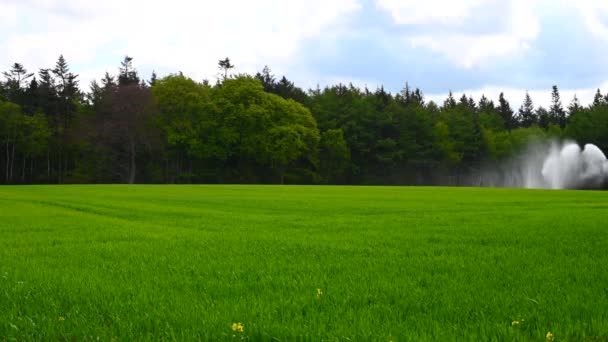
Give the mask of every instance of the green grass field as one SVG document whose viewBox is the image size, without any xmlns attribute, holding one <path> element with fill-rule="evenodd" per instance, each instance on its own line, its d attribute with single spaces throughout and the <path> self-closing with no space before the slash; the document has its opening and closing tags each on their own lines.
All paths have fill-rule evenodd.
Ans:
<svg viewBox="0 0 608 342">
<path fill-rule="evenodd" d="M 608 341 L 608 192 L 556 191 L 448 188 L 274 186 L 25 186 L 0 188 L 0 341 L 61 340 L 244 340 L 318 340 L 433 341 L 545 340 L 547 332 L 553 332 L 556 341 L 573 340 Z M 233 331 L 232 323 L 242 323 L 244 331 Z"/>
</svg>

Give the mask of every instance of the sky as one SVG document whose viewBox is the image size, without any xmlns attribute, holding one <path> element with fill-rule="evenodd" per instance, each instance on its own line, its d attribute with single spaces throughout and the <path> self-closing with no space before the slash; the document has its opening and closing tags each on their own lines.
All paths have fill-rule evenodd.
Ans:
<svg viewBox="0 0 608 342">
<path fill-rule="evenodd" d="M 608 0 L 254 0 L 171 0 L 114 0 L 94 1 L 72 0 L 0 0 L 0 71 L 8 70 L 13 63 L 19 62 L 32 71 L 53 66 L 59 55 L 63 54 L 85 89 L 92 79 L 100 79 L 106 71 L 115 74 L 123 57 L 129 54 L 142 77 L 149 78 L 153 69 L 160 76 L 180 71 L 196 80 L 215 80 L 219 74 L 216 62 L 228 56 L 236 66 L 235 72 L 252 74 L 268 65 L 275 75 L 284 75 L 305 89 L 343 82 L 373 89 L 381 85 L 391 92 L 398 92 L 406 84 L 421 88 L 427 98 L 441 103 L 450 90 L 457 96 L 465 93 L 477 99 L 483 94 L 495 100 L 502 90 L 515 108 L 522 102 L 525 92 L 529 91 L 536 105 L 549 106 L 551 85 L 559 85 L 565 106 L 576 94 L 583 104 L 590 103 L 597 88 L 608 93 Z"/>
</svg>

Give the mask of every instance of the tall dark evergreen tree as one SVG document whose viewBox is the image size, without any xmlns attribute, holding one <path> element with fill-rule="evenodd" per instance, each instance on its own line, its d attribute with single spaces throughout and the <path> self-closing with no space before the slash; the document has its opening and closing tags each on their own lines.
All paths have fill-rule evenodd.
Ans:
<svg viewBox="0 0 608 342">
<path fill-rule="evenodd" d="M 489 114 L 490 113 L 494 112 L 495 108 L 494 102 L 490 100 L 484 95 L 483 94 L 478 104 L 478 108 L 480 112 Z"/>
<path fill-rule="evenodd" d="M 409 84 L 410 83 L 406 82 L 405 86 L 398 95 L 399 97 L 399 101 L 403 104 L 407 106 L 408 105 L 412 102 L 413 94 L 410 89 Z"/>
<path fill-rule="evenodd" d="M 29 80 L 35 75 L 27 71 L 27 70 L 22 64 L 18 63 L 14 63 L 10 70 L 3 72 L 5 79 L 4 87 L 5 97 L 8 101 L 16 103 L 20 105 L 24 105 L 25 98 L 25 90 L 29 84 Z"/>
<path fill-rule="evenodd" d="M 594 99 L 592 105 L 595 106 L 599 106 L 605 103 L 604 97 L 603 96 L 600 91 L 600 89 L 598 88 L 594 97 Z"/>
<path fill-rule="evenodd" d="M 424 96 L 422 92 L 419 88 L 416 88 L 411 96 L 413 101 L 418 104 L 420 105 L 424 105 L 425 103 Z"/>
<path fill-rule="evenodd" d="M 570 120 L 581 113 L 583 109 L 578 98 L 575 94 L 571 102 L 568 107 L 568 113 L 569 113 L 568 117 L 568 121 Z"/>
<path fill-rule="evenodd" d="M 27 71 L 22 64 L 18 63 L 14 63 L 10 70 L 2 73 L 6 79 L 5 85 L 9 87 L 24 88 L 30 78 L 34 76 L 34 74 Z"/>
<path fill-rule="evenodd" d="M 444 102 L 443 107 L 443 109 L 453 109 L 455 108 L 457 104 L 455 99 L 454 99 L 452 91 L 450 89 L 448 97 Z"/>
<path fill-rule="evenodd" d="M 522 127 L 529 127 L 533 125 L 538 124 L 538 118 L 534 109 L 533 102 L 528 92 L 526 91 L 525 97 L 523 102 L 519 110 L 519 117 Z"/>
<path fill-rule="evenodd" d="M 509 103 L 505 98 L 503 93 L 501 92 L 499 96 L 499 104 L 497 109 L 500 116 L 504 122 L 505 127 L 508 131 L 516 128 L 516 122 L 513 115 L 514 113 Z"/>
<path fill-rule="evenodd" d="M 223 71 L 223 79 L 224 81 L 228 79 L 228 75 L 229 71 L 235 67 L 235 65 L 231 63 L 230 59 L 227 56 L 225 59 L 221 60 L 219 60 L 218 64 L 218 68 Z"/>
<path fill-rule="evenodd" d="M 269 92 L 276 94 L 285 99 L 291 99 L 295 101 L 306 105 L 308 101 L 308 97 L 306 93 L 302 89 L 298 87 L 292 82 L 288 80 L 284 75 L 279 81 L 274 83 Z M 268 79 L 265 80 L 268 81 Z"/>
<path fill-rule="evenodd" d="M 564 128 L 566 124 L 566 113 L 562 105 L 558 88 L 555 84 L 552 88 L 552 94 L 551 96 L 552 100 L 549 112 L 550 123 L 559 125 L 562 128 Z"/>
<path fill-rule="evenodd" d="M 154 86 L 157 81 L 157 75 L 155 71 L 153 69 L 150 80 L 148 82 L 149 86 Z"/>
<path fill-rule="evenodd" d="M 548 111 L 543 107 L 542 106 L 536 109 L 536 115 L 538 118 L 538 123 L 540 127 L 545 129 L 548 128 L 548 127 L 551 122 L 550 115 Z"/>
<path fill-rule="evenodd" d="M 259 80 L 262 84 L 266 92 L 274 92 L 276 85 L 276 80 L 274 76 L 271 72 L 271 69 L 267 66 L 265 66 L 262 71 L 260 74 L 260 72 L 256 73 L 255 78 Z"/>
<path fill-rule="evenodd" d="M 122 86 L 131 85 L 141 83 L 137 72 L 133 66 L 132 62 L 133 58 L 126 55 L 123 60 L 119 69 L 118 84 Z"/>
</svg>

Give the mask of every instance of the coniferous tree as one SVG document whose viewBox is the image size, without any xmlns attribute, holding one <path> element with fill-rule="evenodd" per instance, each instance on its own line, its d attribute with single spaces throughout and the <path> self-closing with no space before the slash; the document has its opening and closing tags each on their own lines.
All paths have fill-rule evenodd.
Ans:
<svg viewBox="0 0 608 342">
<path fill-rule="evenodd" d="M 490 100 L 484 95 L 482 95 L 478 105 L 479 111 L 487 114 L 491 113 L 495 111 L 495 107 L 494 102 Z"/>
<path fill-rule="evenodd" d="M 568 113 L 569 113 L 568 117 L 568 121 L 569 121 L 574 117 L 580 113 L 583 109 L 578 98 L 575 94 L 571 102 L 568 107 Z"/>
<path fill-rule="evenodd" d="M 536 111 L 536 115 L 538 119 L 538 122 L 540 127 L 545 129 L 549 127 L 549 125 L 551 122 L 549 113 L 544 107 L 540 106 Z"/>
<path fill-rule="evenodd" d="M 118 85 L 123 86 L 128 85 L 139 84 L 140 80 L 137 72 L 134 68 L 132 63 L 133 57 L 125 56 L 123 60 L 119 69 Z"/>
<path fill-rule="evenodd" d="M 469 101 L 467 96 L 465 95 L 467 94 L 463 94 L 460 99 L 459 101 L 459 105 L 460 104 L 466 107 L 469 107 Z"/>
<path fill-rule="evenodd" d="M 453 109 L 455 108 L 457 104 L 455 99 L 454 99 L 452 91 L 450 89 L 448 96 L 448 98 L 444 101 L 443 108 L 444 109 Z"/>
<path fill-rule="evenodd" d="M 56 81 L 55 86 L 57 95 L 59 99 L 59 116 L 55 118 L 63 131 L 67 130 L 76 113 L 76 102 L 79 97 L 78 81 L 77 80 L 78 75 L 71 73 L 68 65 L 63 55 L 60 55 L 55 67 L 51 72 L 55 77 Z"/>
<path fill-rule="evenodd" d="M 219 60 L 218 64 L 218 68 L 223 71 L 223 79 L 224 81 L 227 80 L 228 76 L 229 70 L 234 68 L 236 66 L 234 65 L 233 65 L 228 57 L 224 58 L 226 59 L 220 60 Z"/>
<path fill-rule="evenodd" d="M 468 100 L 468 106 L 472 111 L 477 112 L 477 106 L 472 96 L 470 96 Z"/>
<path fill-rule="evenodd" d="M 34 76 L 34 74 L 27 71 L 27 70 L 22 64 L 18 63 L 14 63 L 10 70 L 3 72 L 5 79 L 6 80 L 4 84 L 5 92 L 5 96 L 8 101 L 16 103 L 20 105 L 24 105 L 24 94 L 30 78 Z"/>
<path fill-rule="evenodd" d="M 399 95 L 400 95 L 400 100 L 403 104 L 407 106 L 408 105 L 411 103 L 413 95 L 414 95 L 410 90 L 408 82 L 406 82 L 405 87 L 404 87 Z"/>
<path fill-rule="evenodd" d="M 538 124 L 538 118 L 534 109 L 533 102 L 528 92 L 526 91 L 525 97 L 523 102 L 519 110 L 519 116 L 522 127 L 529 127 L 533 125 Z"/>
<path fill-rule="evenodd" d="M 600 91 L 600 89 L 598 88 L 594 97 L 594 99 L 592 105 L 595 106 L 599 106 L 605 103 L 604 97 L 603 96 Z"/>
<path fill-rule="evenodd" d="M 157 81 L 157 75 L 155 71 L 153 70 L 151 75 L 151 79 L 148 82 L 149 86 L 154 86 Z"/>
<path fill-rule="evenodd" d="M 413 101 L 419 105 L 422 105 L 422 107 L 425 103 L 424 96 L 422 92 L 419 88 L 416 88 L 411 96 Z"/>
<path fill-rule="evenodd" d="M 260 74 L 260 72 L 256 73 L 255 78 L 259 80 L 262 84 L 266 92 L 273 92 L 275 91 L 276 81 L 274 75 L 272 75 L 271 70 L 268 66 L 265 66 L 262 71 Z"/>
<path fill-rule="evenodd" d="M 516 127 L 516 122 L 513 116 L 514 113 L 509 103 L 505 98 L 503 93 L 501 92 L 499 96 L 499 104 L 497 109 L 500 116 L 503 119 L 506 130 L 511 130 Z"/>
<path fill-rule="evenodd" d="M 563 128 L 565 127 L 566 121 L 566 113 L 562 105 L 558 88 L 555 84 L 552 88 L 552 103 L 549 110 L 550 122 L 552 124 L 556 124 Z"/>
<path fill-rule="evenodd" d="M 105 90 L 109 90 L 117 86 L 116 81 L 115 83 L 115 78 L 112 76 L 107 72 L 106 72 L 103 79 L 101 80 L 103 89 Z"/>
<path fill-rule="evenodd" d="M 19 88 L 23 88 L 29 79 L 35 75 L 27 71 L 22 64 L 18 63 L 14 63 L 10 70 L 2 73 L 6 79 L 5 86 Z"/>
</svg>

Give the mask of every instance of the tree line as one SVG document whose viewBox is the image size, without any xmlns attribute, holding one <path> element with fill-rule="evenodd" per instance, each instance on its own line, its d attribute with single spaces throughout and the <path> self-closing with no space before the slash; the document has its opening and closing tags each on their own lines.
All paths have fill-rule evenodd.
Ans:
<svg viewBox="0 0 608 342">
<path fill-rule="evenodd" d="M 254 75 L 231 74 L 233 65 L 229 58 L 219 61 L 220 76 L 215 85 L 206 80 L 198 82 L 180 73 L 158 78 L 154 72 L 149 80 L 141 79 L 130 57 L 124 57 L 115 76 L 108 73 L 99 81 L 92 81 L 88 91 L 83 90 L 64 57 L 60 56 L 55 66 L 32 74 L 19 62 L 3 73 L 4 79 L 0 84 L 0 180 L 3 184 L 62 183 L 288 183 L 311 184 L 465 184 L 466 176 L 513 156 L 533 138 L 553 137 L 574 139 L 595 144 L 608 151 L 608 97 L 598 90 L 591 105 L 583 107 L 575 97 L 565 108 L 556 85 L 552 89 L 552 102 L 550 108 L 536 107 L 527 92 L 520 109 L 514 110 L 501 92 L 497 104 L 483 95 L 478 102 L 465 95 L 456 99 L 452 93 L 440 104 L 426 100 L 421 90 L 407 85 L 400 92 L 393 94 L 380 87 L 374 90 L 341 84 L 304 91 L 285 77 L 277 78 L 268 67 Z"/>
</svg>

